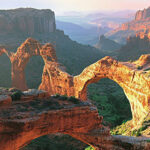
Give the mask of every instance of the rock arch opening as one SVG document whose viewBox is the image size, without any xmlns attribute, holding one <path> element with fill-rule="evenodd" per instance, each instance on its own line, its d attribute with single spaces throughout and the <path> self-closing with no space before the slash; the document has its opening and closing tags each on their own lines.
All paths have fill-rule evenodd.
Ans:
<svg viewBox="0 0 150 150">
<path fill-rule="evenodd" d="M 88 85 L 88 91 L 87 96 L 88 94 L 88 99 L 92 100 L 92 101 L 97 107 L 99 111 L 99 114 L 103 116 L 104 118 L 104 123 L 105 125 L 109 125 L 110 127 L 114 127 L 121 124 L 124 121 L 132 119 L 132 114 L 130 105 L 129 101 L 126 97 L 122 88 L 114 81 L 107 78 L 104 78 L 102 79 L 96 83 L 95 83 Z"/>
<path fill-rule="evenodd" d="M 27 145 L 20 149 L 21 150 L 30 150 L 28 149 L 37 150 L 61 150 L 59 149 L 68 150 L 81 150 L 85 149 L 88 145 L 68 135 L 64 134 L 56 133 L 58 134 L 53 134 L 42 136 L 38 138 L 33 140 Z"/>
<path fill-rule="evenodd" d="M 27 86 L 29 88 L 35 88 L 37 89 L 41 82 L 42 78 L 42 74 L 44 66 L 44 61 L 42 57 L 40 56 L 32 56 L 28 62 L 25 69 L 25 73 Z"/>
<path fill-rule="evenodd" d="M 11 87 L 11 63 L 9 58 L 5 53 L 1 56 L 0 57 L 0 71 L 1 69 L 0 74 L 0 87 Z"/>
</svg>

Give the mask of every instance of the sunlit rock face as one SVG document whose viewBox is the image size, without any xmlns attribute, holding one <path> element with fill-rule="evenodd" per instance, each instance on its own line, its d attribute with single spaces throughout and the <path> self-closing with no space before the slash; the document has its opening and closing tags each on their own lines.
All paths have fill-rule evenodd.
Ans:
<svg viewBox="0 0 150 150">
<path fill-rule="evenodd" d="M 25 77 L 24 72 L 25 67 L 31 57 L 35 55 L 41 55 L 44 61 L 45 65 L 43 70 L 42 81 L 39 87 L 39 89 L 43 90 L 48 91 L 50 95 L 60 94 L 63 95 L 74 96 L 83 100 L 87 100 L 87 86 L 92 83 L 98 82 L 101 78 L 108 78 L 115 81 L 117 83 L 123 88 L 125 94 L 130 102 L 133 119 L 133 125 L 135 126 L 141 123 L 146 116 L 149 112 L 150 104 L 150 80 L 149 76 L 150 62 L 150 55 L 145 55 L 141 56 L 139 60 L 133 63 L 129 62 L 120 62 L 108 56 L 85 68 L 81 74 L 77 76 L 72 76 L 65 72 L 64 67 L 58 63 L 55 51 L 51 44 L 42 45 L 37 41 L 33 39 L 29 38 L 19 47 L 16 53 L 11 53 L 1 47 L 0 54 L 6 53 L 10 59 L 12 66 L 12 86 L 17 88 L 21 90 L 25 90 L 27 89 Z"/>
<path fill-rule="evenodd" d="M 148 8 L 143 10 L 139 10 L 136 14 L 135 16 L 135 20 L 138 20 L 136 21 L 140 20 L 150 18 L 150 7 Z"/>
<path fill-rule="evenodd" d="M 12 34 L 14 33 L 21 34 L 19 33 L 30 36 L 37 33 L 47 33 L 54 32 L 56 29 L 55 21 L 54 12 L 50 10 L 39 10 L 31 8 L 17 8 L 19 9 L 9 10 L 1 10 L 0 13 L 0 34 Z"/>
<path fill-rule="evenodd" d="M 139 125 L 149 112 L 150 104 L 150 78 L 146 78 L 146 73 L 143 71 L 150 67 L 150 55 L 144 55 L 146 56 L 141 56 L 139 60 L 133 63 L 125 62 L 119 62 L 114 59 L 110 57 L 106 57 L 104 58 L 84 69 L 82 73 L 74 78 L 75 90 L 75 95 L 76 97 L 80 97 L 82 99 L 87 99 L 87 88 L 88 84 L 97 82 L 98 81 L 103 78 L 108 78 L 115 81 L 117 83 L 123 88 L 125 94 L 130 102 L 133 119 L 133 122 L 136 126 L 139 122 Z"/>
<path fill-rule="evenodd" d="M 137 32 L 141 30 L 141 31 L 149 29 L 150 27 L 149 22 L 150 24 L 150 6 L 149 8 L 142 10 L 137 11 L 137 13 L 135 15 L 135 20 L 132 21 L 124 24 L 121 26 L 120 30 L 133 30 Z"/>
<path fill-rule="evenodd" d="M 108 56 L 89 66 L 83 70 L 83 71 L 80 75 L 72 77 L 61 69 L 61 68 L 58 64 L 54 63 L 49 63 L 44 66 L 48 69 L 44 69 L 44 71 L 41 85 L 40 85 L 39 89 L 43 89 L 48 91 L 53 95 L 57 93 L 61 94 L 62 95 L 74 96 L 83 100 L 87 100 L 87 86 L 92 83 L 98 82 L 100 79 L 104 78 L 108 78 L 115 81 L 117 83 L 123 88 L 125 94 L 130 102 L 133 119 L 133 124 L 136 125 L 140 124 L 149 112 L 150 102 L 149 103 L 150 93 L 150 80 L 146 75 L 145 70 L 150 67 L 149 55 L 143 55 L 139 60 L 133 63 L 125 62 L 119 62 L 116 60 Z"/>
<path fill-rule="evenodd" d="M 150 7 L 149 7 L 146 9 L 137 11 L 135 15 L 135 19 L 129 22 L 124 23 L 118 28 L 112 31 L 111 31 L 107 34 L 106 34 L 109 38 L 117 40 L 118 42 L 122 42 L 125 43 L 126 39 L 131 36 L 131 37 L 137 35 L 135 34 L 142 35 L 139 37 L 144 37 L 142 36 L 146 34 L 149 38 L 150 36 L 150 34 L 148 34 L 150 31 Z"/>
</svg>

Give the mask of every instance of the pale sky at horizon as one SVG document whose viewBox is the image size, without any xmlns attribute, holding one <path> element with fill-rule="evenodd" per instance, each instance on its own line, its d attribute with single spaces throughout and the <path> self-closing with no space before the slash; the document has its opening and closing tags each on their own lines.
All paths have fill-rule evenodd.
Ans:
<svg viewBox="0 0 150 150">
<path fill-rule="evenodd" d="M 10 9 L 22 7 L 31 7 L 35 8 L 44 9 L 44 8 L 53 10 L 57 14 L 61 13 L 59 12 L 75 11 L 79 11 L 83 12 L 90 11 L 102 11 L 107 10 L 105 11 L 112 10 L 134 10 L 132 9 L 137 10 L 146 8 L 150 6 L 150 0 L 0 0 L 0 9 Z"/>
</svg>

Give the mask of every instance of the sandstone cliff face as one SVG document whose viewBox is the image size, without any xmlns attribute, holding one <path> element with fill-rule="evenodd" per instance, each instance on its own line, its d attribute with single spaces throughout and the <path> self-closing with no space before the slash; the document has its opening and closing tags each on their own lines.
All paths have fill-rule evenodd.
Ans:
<svg viewBox="0 0 150 150">
<path fill-rule="evenodd" d="M 27 144 L 32 140 L 41 136 L 49 134 L 58 133 L 62 133 L 76 136 L 76 138 L 89 144 L 93 146 L 96 142 L 96 138 L 90 139 L 86 139 L 86 137 L 89 137 L 91 131 L 91 136 L 94 129 L 101 130 L 101 135 L 108 136 L 109 138 L 109 130 L 101 125 L 102 121 L 102 117 L 99 116 L 97 110 L 93 105 L 86 103 L 73 104 L 72 102 L 66 101 L 60 99 L 58 100 L 54 98 L 50 97 L 44 100 L 40 99 L 36 100 L 34 98 L 30 101 L 26 102 L 14 103 L 10 106 L 0 109 L 0 137 L 1 149 L 6 150 L 18 150 Z M 106 143 L 101 142 L 102 145 Z M 5 114 L 7 110 L 7 115 Z M 100 139 L 104 136 L 101 136 Z M 97 143 L 98 145 L 98 140 Z"/>
<path fill-rule="evenodd" d="M 36 33 L 47 33 L 54 32 L 56 29 L 54 13 L 50 10 L 39 10 L 31 8 L 25 8 L 27 9 L 21 8 L 17 9 L 11 10 L 1 10 L 0 13 L 0 34 L 8 34 L 19 33 L 24 34 L 30 36 Z"/>
<path fill-rule="evenodd" d="M 123 37 L 125 41 L 129 36 L 137 35 L 135 34 L 140 33 L 148 34 L 146 33 L 150 31 L 150 7 L 148 8 L 143 10 L 139 10 L 135 15 L 135 19 L 129 22 L 122 24 L 121 27 L 117 28 L 116 30 L 112 31 L 106 35 L 108 35 L 111 39 L 111 37 L 116 38 L 116 40 L 119 40 L 120 37 Z"/>
<path fill-rule="evenodd" d="M 111 136 L 109 132 L 109 128 L 102 125 L 102 121 L 103 117 L 98 115 L 98 112 L 95 106 L 88 102 L 83 102 L 79 100 L 76 104 L 69 100 L 61 100 L 61 97 L 58 98 L 54 97 L 44 97 L 46 96 L 39 97 L 35 97 L 35 93 L 42 93 L 37 90 L 30 90 L 23 93 L 31 98 L 27 101 L 21 98 L 21 101 L 11 101 L 11 106 L 6 103 L 2 107 L 0 104 L 0 142 L 2 150 L 18 150 L 28 144 L 32 140 L 41 136 L 49 134 L 53 134 L 58 133 L 67 134 L 87 144 L 92 146 L 94 149 L 99 150 L 105 149 L 106 150 L 117 150 L 119 149 L 123 150 L 129 149 L 139 150 L 137 149 L 149 150 L 150 145 L 145 142 L 149 139 L 141 139 L 128 137 L 118 136 Z M 9 91 L 4 90 L 0 92 L 6 95 L 0 98 L 1 100 L 9 97 L 7 94 L 11 95 L 12 89 L 9 89 Z"/>
<path fill-rule="evenodd" d="M 139 21 L 140 20 L 149 18 L 150 20 L 150 7 L 148 8 L 143 10 L 139 10 L 136 14 L 135 16 L 135 20 Z"/>
</svg>

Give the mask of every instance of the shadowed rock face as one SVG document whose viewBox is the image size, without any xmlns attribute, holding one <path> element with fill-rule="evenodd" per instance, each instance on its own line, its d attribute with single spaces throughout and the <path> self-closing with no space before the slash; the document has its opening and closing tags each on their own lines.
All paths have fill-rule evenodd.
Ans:
<svg viewBox="0 0 150 150">
<path fill-rule="evenodd" d="M 26 94 L 31 98 L 27 101 L 25 101 L 22 98 L 21 101 L 12 101 L 10 106 L 6 104 L 0 107 L 0 145 L 1 145 L 0 149 L 5 150 L 18 150 L 28 144 L 32 140 L 39 137 L 44 135 L 51 134 L 60 133 L 67 134 L 91 146 L 97 150 L 119 150 L 117 149 L 126 150 L 126 149 L 133 150 L 131 149 L 138 150 L 140 149 L 145 150 L 149 150 L 149 146 L 146 142 L 147 139 L 140 139 L 131 137 L 115 136 L 111 136 L 109 132 L 109 128 L 102 125 L 102 121 L 103 117 L 98 115 L 98 112 L 95 106 L 88 102 L 84 102 L 79 100 L 77 104 L 75 104 L 69 100 L 61 100 L 61 98 L 57 99 L 56 97 L 49 97 L 41 96 L 35 98 L 35 93 L 33 96 L 30 91 L 26 91 Z M 42 93 L 36 89 L 36 93 L 38 92 Z M 2 98 L 5 99 L 5 97 Z"/>
<path fill-rule="evenodd" d="M 10 59 L 12 64 L 12 86 L 22 90 L 26 90 L 27 88 L 25 79 L 24 70 L 26 65 L 29 60 L 29 58 L 35 55 L 41 55 L 45 63 L 44 70 L 43 68 L 42 82 L 38 88 L 42 90 L 48 91 L 50 95 L 59 94 L 63 95 L 74 96 L 83 100 L 87 100 L 87 86 L 92 83 L 98 82 L 101 78 L 108 78 L 115 81 L 117 83 L 123 88 L 125 94 L 130 102 L 133 119 L 133 125 L 137 125 L 140 124 L 149 112 L 150 104 L 150 79 L 146 70 L 149 70 L 150 66 L 150 55 L 145 55 L 141 56 L 139 60 L 135 62 L 131 63 L 127 62 L 120 62 L 108 56 L 85 68 L 81 74 L 77 76 L 72 76 L 65 72 L 63 67 L 57 61 L 56 54 L 54 49 L 51 44 L 47 44 L 42 46 L 35 40 L 29 38 L 19 47 L 16 53 L 8 53 L 5 49 L 1 48 L 0 54 L 6 53 Z"/>
<path fill-rule="evenodd" d="M 135 16 L 135 20 L 139 21 L 140 20 L 150 18 L 150 7 L 148 8 L 143 10 L 139 10 L 136 14 Z"/>
<path fill-rule="evenodd" d="M 39 10 L 31 8 L 17 8 L 19 9 L 9 10 L 0 10 L 0 33 L 1 35 L 10 34 L 21 34 L 30 36 L 36 33 L 47 33 L 54 32 L 56 29 L 54 13 L 50 10 Z"/>
<path fill-rule="evenodd" d="M 31 57 L 36 55 L 40 55 L 42 56 L 44 61 L 48 60 L 52 58 L 52 61 L 57 61 L 56 55 L 54 50 L 51 44 L 47 44 L 42 47 L 40 43 L 33 39 L 29 38 L 18 48 L 16 53 L 10 52 L 9 52 L 3 48 L 1 48 L 0 53 L 1 56 L 4 53 L 6 53 L 9 58 L 11 62 L 11 69 L 12 83 L 12 87 L 15 87 L 21 90 L 27 90 L 27 87 L 25 77 L 25 72 L 24 74 L 25 68 L 30 58 Z"/>
<path fill-rule="evenodd" d="M 47 99 L 33 99 L 27 102 L 23 102 L 12 103 L 11 106 L 0 109 L 0 139 L 1 149 L 6 150 L 18 150 L 27 144 L 32 140 L 41 136 L 54 133 L 61 133 L 68 134 L 75 137 L 80 140 L 90 145 L 94 146 L 94 143 L 98 143 L 97 139 L 93 138 L 86 138 L 91 136 L 95 129 L 103 136 L 99 137 L 102 141 L 102 137 L 107 136 L 109 137 L 109 130 L 101 125 L 102 121 L 102 117 L 99 116 L 97 110 L 94 106 L 89 103 L 85 103 L 81 102 L 77 104 L 73 104 L 72 102 L 66 101 L 60 99 L 58 100 L 54 98 L 50 97 Z M 101 142 L 101 145 L 106 144 L 103 142 Z"/>
</svg>

